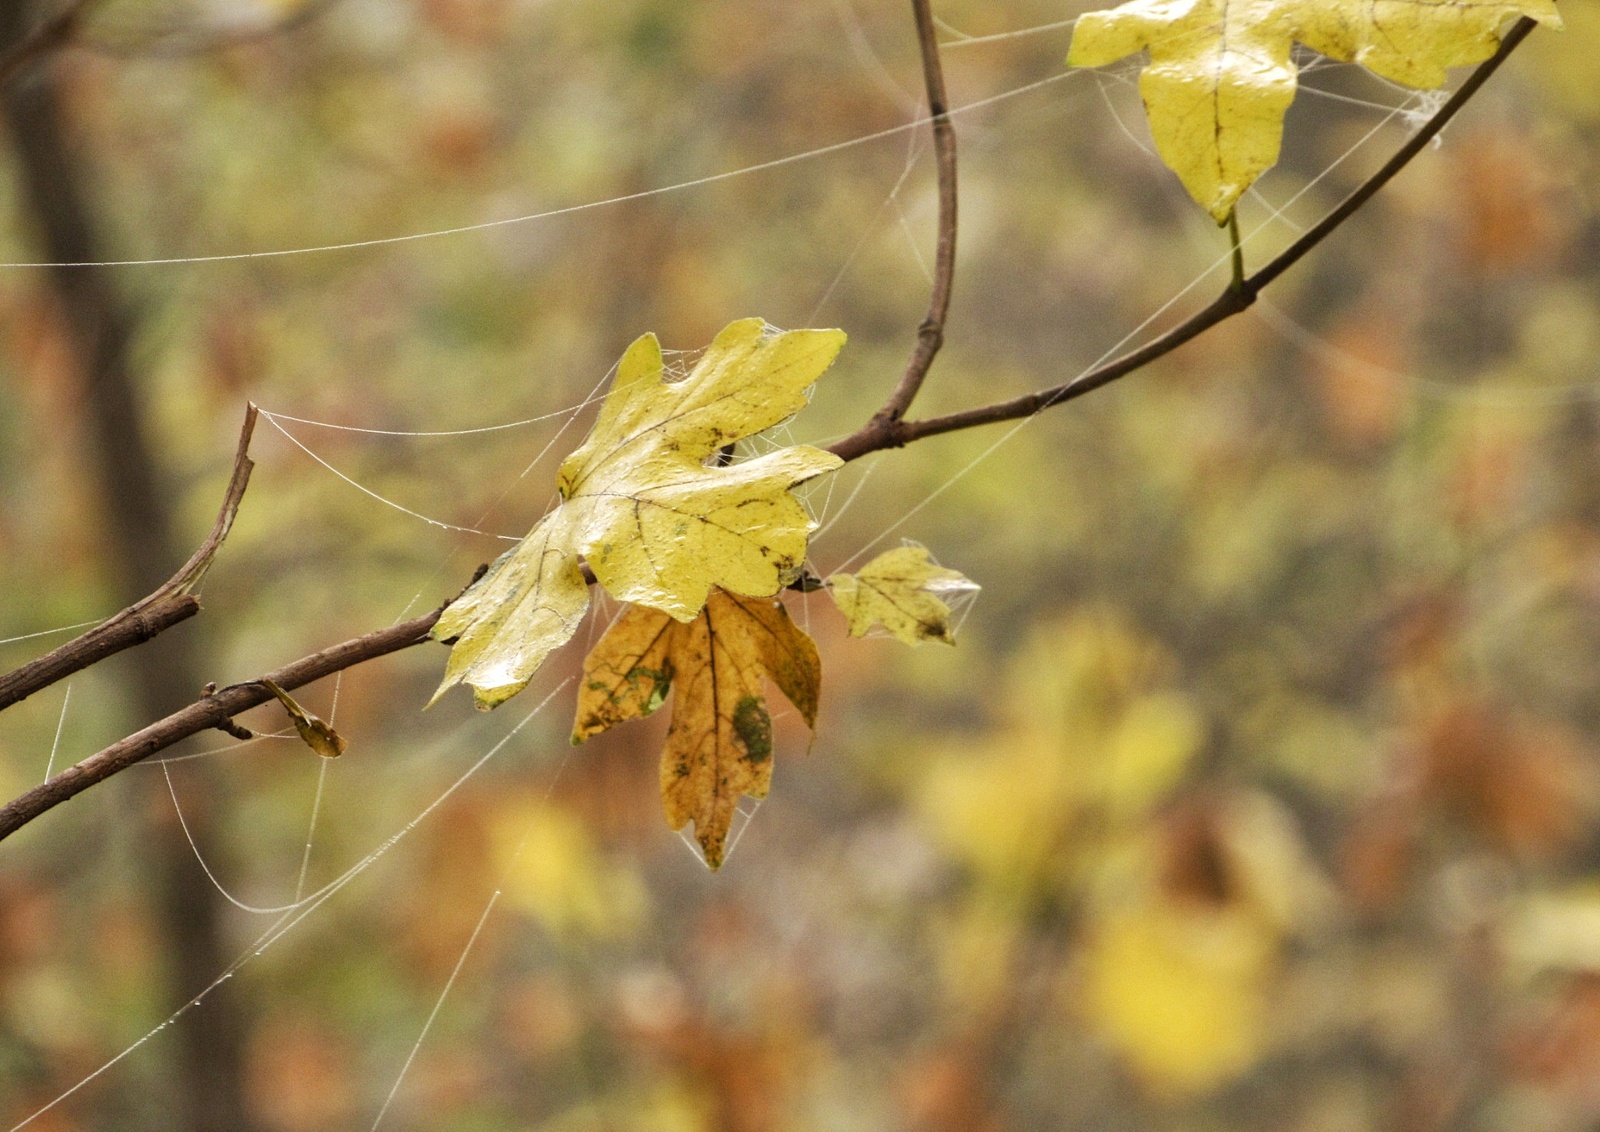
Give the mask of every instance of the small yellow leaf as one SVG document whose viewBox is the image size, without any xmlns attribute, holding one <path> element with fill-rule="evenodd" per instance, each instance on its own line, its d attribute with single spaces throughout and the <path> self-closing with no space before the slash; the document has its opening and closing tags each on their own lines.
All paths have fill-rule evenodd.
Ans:
<svg viewBox="0 0 1600 1132">
<path fill-rule="evenodd" d="M 935 564 L 924 546 L 908 545 L 880 554 L 854 575 L 842 572 L 829 577 L 826 583 L 833 600 L 847 619 L 851 636 L 862 637 L 876 624 L 882 624 L 894 637 L 911 646 L 933 639 L 953 645 L 954 639 L 950 624 L 950 601 L 975 592 L 980 588 L 960 573 Z"/>
<path fill-rule="evenodd" d="M 675 688 L 673 715 L 661 761 L 661 786 L 666 817 L 674 830 L 692 821 L 709 866 L 719 868 L 736 805 L 741 796 L 766 797 L 772 774 L 771 720 L 763 696 L 763 676 L 777 685 L 810 726 L 814 726 L 820 685 L 820 662 L 813 642 L 789 617 L 782 603 L 713 590 L 699 616 L 686 625 L 655 609 L 636 605 L 626 609 L 586 658 L 573 737 L 575 744 L 626 720 L 651 714 Z"/>
<path fill-rule="evenodd" d="M 846 337 L 838 330 L 772 331 L 761 319 L 745 319 L 726 326 L 685 378 L 669 380 L 659 344 L 652 334 L 634 341 L 619 364 L 618 374 L 589 438 L 561 464 L 558 483 L 563 503 L 442 615 L 432 635 L 456 642 L 439 693 L 463 680 L 475 689 L 477 706 L 490 709 L 522 689 L 548 654 L 573 636 L 589 602 L 578 558 L 586 559 L 596 578 L 617 598 L 661 611 L 682 622 L 694 621 L 713 586 L 755 598 L 775 595 L 802 566 L 812 523 L 791 488 L 841 464 L 833 454 L 804 445 L 781 449 L 729 467 L 706 465 L 717 450 L 779 423 L 803 407 L 807 390 L 833 361 Z"/>
<path fill-rule="evenodd" d="M 260 679 L 259 683 L 276 697 L 289 715 L 299 736 L 315 753 L 326 758 L 336 758 L 347 750 L 347 743 L 329 724 L 313 714 L 306 711 L 291 695 L 270 679 Z"/>
<path fill-rule="evenodd" d="M 1158 152 L 1192 195 L 1219 223 L 1227 220 L 1241 194 L 1278 159 L 1283 118 L 1297 88 L 1297 68 L 1290 55 L 1297 41 L 1338 61 L 1359 63 L 1383 77 L 1420 89 L 1442 86 L 1448 67 L 1480 62 L 1495 53 L 1505 21 L 1520 13 L 1557 28 L 1561 22 L 1553 0 L 1495 0 L 1465 4 L 1450 0 L 1374 0 L 1359 4 L 1341 0 L 1132 0 L 1114 9 L 1087 13 L 1078 20 L 1067 61 L 1072 66 L 1101 66 L 1148 47 L 1151 56 L 1139 83 Z"/>
</svg>

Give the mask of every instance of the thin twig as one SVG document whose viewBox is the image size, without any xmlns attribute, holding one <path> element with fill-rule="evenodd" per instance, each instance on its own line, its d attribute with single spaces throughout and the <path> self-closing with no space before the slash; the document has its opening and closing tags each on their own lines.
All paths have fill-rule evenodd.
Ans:
<svg viewBox="0 0 1600 1132">
<path fill-rule="evenodd" d="M 940 56 L 929 0 L 912 0 L 933 134 L 939 198 L 938 237 L 934 278 L 928 313 L 918 329 L 916 343 L 899 384 L 872 420 L 891 424 L 901 420 L 915 398 L 943 342 L 944 328 L 952 293 L 958 225 L 956 139 L 950 118 Z"/>
<path fill-rule="evenodd" d="M 0 840 L 47 811 L 101 781 L 195 734 L 225 725 L 234 716 L 275 698 L 260 679 L 229 686 L 209 693 L 188 706 L 64 770 L 0 808 Z M 324 649 L 266 675 L 264 679 L 290 690 L 359 664 L 426 642 L 442 608 L 431 613 Z"/>
<path fill-rule="evenodd" d="M 1152 341 L 1063 384 L 1003 402 L 920 421 L 907 421 L 877 416 L 852 435 L 828 447 L 846 462 L 883 449 L 899 447 L 929 436 L 1026 417 L 1089 393 L 1156 360 L 1225 320 L 1251 307 L 1259 292 L 1294 265 L 1366 203 L 1428 145 L 1536 26 L 1536 21 L 1524 16 L 1509 30 L 1495 54 L 1476 69 L 1442 107 L 1373 175 L 1272 261 L 1237 285 L 1232 284 L 1204 309 Z"/>
<path fill-rule="evenodd" d="M 32 694 L 114 654 L 144 642 L 199 612 L 200 604 L 190 593 L 205 575 L 233 524 L 254 465 L 247 454 L 259 410 L 252 404 L 247 407 L 227 491 L 211 533 L 182 568 L 154 592 L 71 641 L 0 678 L 0 711 Z"/>
</svg>

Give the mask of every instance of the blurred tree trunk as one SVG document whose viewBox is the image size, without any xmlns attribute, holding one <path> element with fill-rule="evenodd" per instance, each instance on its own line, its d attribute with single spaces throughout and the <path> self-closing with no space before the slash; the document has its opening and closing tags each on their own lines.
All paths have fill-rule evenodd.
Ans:
<svg viewBox="0 0 1600 1132">
<path fill-rule="evenodd" d="M 56 268 L 48 275 L 83 382 L 85 416 L 80 435 L 89 448 L 105 527 L 103 547 L 119 604 L 125 605 L 157 588 L 192 550 L 175 540 L 172 500 L 151 445 L 130 349 L 138 317 L 107 268 Z M 0 94 L 0 105 L 14 156 L 22 205 L 31 214 L 42 256 L 57 263 L 110 259 L 110 251 L 97 230 L 89 198 L 90 168 L 70 148 L 57 84 L 48 59 L 15 75 Z M 157 887 L 174 1005 L 204 988 L 231 959 L 222 939 L 223 900 L 203 875 L 177 822 L 163 821 L 152 830 L 150 862 Z M 175 1035 L 178 1049 L 171 1128 L 184 1132 L 243 1132 L 249 1127 L 241 1087 L 242 1026 L 231 997 L 220 993 L 186 1016 Z M 193 629 L 168 633 L 137 649 L 124 672 L 143 724 L 187 704 L 199 693 L 201 661 Z M 0 56 L 19 41 L 44 13 L 30 0 L 5 0 L 0 3 Z M 198 845 L 206 846 L 213 823 L 204 808 L 187 817 Z"/>
</svg>

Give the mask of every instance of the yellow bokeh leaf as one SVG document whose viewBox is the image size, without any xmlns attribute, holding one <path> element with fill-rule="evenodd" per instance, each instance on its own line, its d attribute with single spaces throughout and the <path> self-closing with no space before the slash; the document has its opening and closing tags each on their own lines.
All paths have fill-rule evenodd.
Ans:
<svg viewBox="0 0 1600 1132">
<path fill-rule="evenodd" d="M 878 555 L 855 574 L 837 573 L 826 580 L 830 595 L 847 620 L 851 636 L 862 637 L 877 623 L 899 640 L 912 646 L 932 639 L 953 645 L 949 600 L 975 592 L 979 587 L 959 572 L 938 566 L 923 546 L 907 545 Z"/>
<path fill-rule="evenodd" d="M 1136 818 L 1161 802 L 1180 781 L 1205 739 L 1204 721 L 1187 696 L 1169 690 L 1139 697 L 1128 704 L 1106 738 L 1106 749 L 1098 762 L 1097 783 L 1102 792 L 1101 801 L 1112 814 L 1125 819 Z"/>
<path fill-rule="evenodd" d="M 575 633 L 589 602 L 580 556 L 612 595 L 688 622 L 695 619 L 713 586 L 756 598 L 775 595 L 802 566 L 811 522 L 791 487 L 839 466 L 838 456 L 807 446 L 786 447 L 732 466 L 707 466 L 717 450 L 779 423 L 803 407 L 807 390 L 836 357 L 845 335 L 833 329 L 773 333 L 761 319 L 745 319 L 726 326 L 684 378 L 670 379 L 656 337 L 647 334 L 630 345 L 591 434 L 561 465 L 558 483 L 563 503 L 441 615 L 432 635 L 455 642 L 439 692 L 463 680 L 474 688 L 478 707 L 492 708 L 522 689 L 545 658 Z"/>
<path fill-rule="evenodd" d="M 507 904 L 533 919 L 552 935 L 609 938 L 632 931 L 646 914 L 648 902 L 643 884 L 632 871 L 607 861 L 581 818 L 563 806 L 529 799 L 513 801 L 497 814 L 491 827 L 493 851 Z"/>
<path fill-rule="evenodd" d="M 1189 907 L 1157 897 L 1112 913 L 1094 926 L 1085 958 L 1085 1011 L 1090 1021 L 1155 1091 L 1198 1094 L 1220 1085 L 1248 1069 L 1260 1054 L 1265 1040 L 1268 980 L 1275 964 L 1277 937 L 1270 927 L 1240 908 Z"/>
<path fill-rule="evenodd" d="M 770 717 L 763 694 L 763 677 L 776 684 L 810 726 L 814 726 L 822 671 L 814 643 L 791 619 L 781 602 L 713 590 L 698 616 L 686 625 L 655 609 L 636 605 L 626 609 L 586 658 L 572 741 L 580 742 L 623 721 L 652 713 L 674 692 L 673 718 L 661 759 L 661 789 L 667 820 L 677 830 L 692 820 L 708 865 L 719 868 L 735 808 L 741 796 L 764 797 L 770 785 L 773 753 Z"/>
<path fill-rule="evenodd" d="M 1501 28 L 1513 15 L 1525 15 L 1557 28 L 1561 23 L 1553 0 L 1509 0 L 1459 4 L 1453 0 L 1193 0 L 1132 0 L 1114 9 L 1087 13 L 1078 21 L 1067 60 L 1074 66 L 1101 66 L 1147 48 L 1151 56 L 1139 82 L 1157 149 L 1197 202 L 1223 223 L 1249 185 L 1278 160 L 1283 118 L 1297 90 L 1297 68 L 1290 55 L 1297 41 L 1334 59 L 1363 65 L 1378 75 L 1419 89 L 1442 86 L 1448 67 L 1482 62 L 1497 50 Z"/>
</svg>

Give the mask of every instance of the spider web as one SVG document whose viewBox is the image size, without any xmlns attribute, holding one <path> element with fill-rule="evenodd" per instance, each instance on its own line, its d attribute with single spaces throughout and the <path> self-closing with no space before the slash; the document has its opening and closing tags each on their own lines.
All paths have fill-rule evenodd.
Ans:
<svg viewBox="0 0 1600 1132">
<path fill-rule="evenodd" d="M 610 372 L 554 410 L 533 401 L 532 415 L 505 422 L 495 419 L 458 428 L 404 429 L 317 418 L 312 409 L 270 407 L 262 414 L 286 442 L 265 456 L 268 465 L 288 472 L 290 458 L 314 463 L 291 473 L 297 476 L 312 474 L 325 478 L 313 502 L 331 497 L 324 489 L 359 492 L 362 508 L 384 508 L 401 517 L 397 522 L 422 525 L 455 542 L 444 560 L 408 579 L 407 592 L 429 593 L 455 577 L 456 568 L 480 546 L 457 538 L 471 534 L 498 541 L 520 537 L 502 514 L 508 500 L 544 492 L 535 474 L 578 441 L 586 412 L 602 397 Z M 117 261 L 117 266 L 164 269 L 350 251 L 481 233 L 595 212 L 603 208 L 630 207 L 715 186 L 751 174 L 806 169 L 805 162 L 847 154 L 904 136 L 907 144 L 902 162 L 889 166 L 890 182 L 873 188 L 877 202 L 857 230 L 837 233 L 826 249 L 829 269 L 810 272 L 807 295 L 817 295 L 805 324 L 849 306 L 840 297 L 841 288 L 868 258 L 874 270 L 898 260 L 900 283 L 915 284 L 929 275 L 925 256 L 932 198 L 912 180 L 928 166 L 921 134 L 926 128 L 925 112 L 918 108 L 901 124 L 843 141 L 721 172 L 679 180 L 667 186 L 610 196 L 600 200 L 423 232 L 276 250 L 184 256 L 157 256 Z M 421 996 L 419 1007 L 380 1044 L 386 1068 L 371 1070 L 362 1094 L 375 1129 L 400 1112 L 435 1027 L 451 1023 L 455 998 L 477 982 L 479 998 L 495 976 L 520 973 L 497 957 L 483 958 L 495 938 L 495 925 L 509 918 L 502 907 L 519 901 L 519 940 L 538 934 L 538 945 L 548 964 L 592 977 L 591 963 L 572 954 L 571 927 L 561 917 L 580 918 L 588 913 L 541 903 L 538 894 L 507 897 L 527 865 L 528 846 L 541 836 L 539 822 L 558 824 L 564 809 L 556 786 L 568 762 L 558 733 L 539 737 L 521 761 L 554 769 L 531 791 L 537 802 L 508 853 L 497 856 L 491 869 L 489 895 L 468 891 L 422 895 L 423 906 L 437 910 L 460 904 L 468 910 L 457 917 L 467 929 L 443 966 L 436 993 Z M 14 1127 L 26 1127 L 136 1053 L 202 1003 L 212 993 L 288 937 L 455 798 L 570 685 L 559 666 L 549 674 L 543 700 L 495 740 L 483 741 L 479 722 L 460 722 L 446 727 L 427 752 L 410 756 L 400 769 L 422 767 L 469 749 L 474 760 L 411 818 L 374 841 L 377 847 L 363 854 L 347 852 L 337 859 L 353 861 L 320 885 L 309 889 L 314 847 L 328 837 L 324 797 L 340 790 L 344 764 L 318 761 L 314 781 L 295 788 L 304 803 L 303 846 L 297 860 L 277 859 L 273 878 L 293 891 L 288 903 L 260 903 L 233 893 L 252 890 L 251 883 L 238 889 L 223 867 L 196 856 L 199 866 L 228 900 L 249 915 L 275 918 L 202 993 Z M 931 504 L 952 492 L 1034 425 L 1032 417 L 1011 425 L 952 473 L 945 473 L 907 504 L 904 481 L 896 482 L 884 458 L 878 455 L 810 487 L 806 494 L 818 521 L 816 554 L 834 564 L 824 574 L 854 565 L 925 513 Z M 390 486 L 379 458 L 375 469 L 365 466 L 370 454 L 382 456 L 423 443 L 474 445 L 502 434 L 534 437 L 507 466 L 523 469 L 480 506 L 444 519 L 431 512 L 441 493 L 402 474 L 394 476 L 398 486 Z M 808 946 L 836 946 L 840 941 L 817 923 L 829 917 L 822 904 L 827 893 L 801 870 L 779 870 L 769 853 L 755 864 L 776 878 L 777 892 L 761 894 L 762 879 L 749 873 L 729 887 L 774 922 L 785 921 L 787 935 L 752 969 L 757 973 L 778 971 Z M 656 920 L 636 930 L 648 941 L 630 958 L 629 987 L 650 1004 L 648 1027 L 691 1026 L 693 1011 L 686 1000 L 715 995 L 691 984 L 692 976 L 683 973 L 683 939 L 666 924 L 675 917 L 664 908 Z M 1273 199 L 1270 179 L 1256 199 L 1262 213 L 1246 225 L 1245 246 L 1252 250 L 1269 242 L 1278 226 L 1294 227 L 1293 207 L 1339 170 L 1345 161 L 1427 109 L 1422 99 L 1376 102 L 1308 87 L 1308 91 L 1370 115 L 1363 133 L 1327 163 L 1319 176 Z M 963 130 L 963 143 L 980 156 L 975 164 L 981 171 L 986 148 L 1000 145 L 1009 123 L 996 116 L 1016 109 L 1012 123 L 1031 114 L 1054 122 L 1068 103 L 1056 90 L 1057 105 L 1042 110 L 1021 98 L 1070 77 L 1060 73 L 965 102 L 955 111 Z M 1229 254 L 1221 243 L 1200 241 L 1191 227 L 1202 266 L 1178 289 L 1134 326 L 1078 371 L 1084 373 L 1145 335 L 1202 287 L 1224 278 Z M 1360 379 L 1391 380 L 1398 375 L 1356 358 L 1317 336 L 1283 311 L 1262 304 L 1260 317 L 1275 331 L 1302 349 L 1322 353 Z M 1074 113 L 1089 110 L 1091 86 L 1116 131 L 1134 147 L 1145 148 L 1139 129 L 1112 96 L 1127 85 L 1126 74 L 1078 78 L 1072 86 Z M 950 47 L 965 49 L 949 59 L 952 71 L 969 48 L 1013 43 L 1065 31 L 1072 21 L 1058 21 L 987 35 L 967 35 L 947 26 Z M 188 803 L 172 776 L 174 764 L 197 758 L 218 758 L 246 749 L 236 742 L 168 756 L 159 761 L 179 821 Z M 820 443 L 808 434 L 812 426 L 804 416 L 750 442 L 736 459 L 795 442 Z M 834 9 L 850 31 L 851 51 L 864 52 L 892 83 L 893 69 L 872 54 L 870 33 L 858 27 L 849 5 L 842 0 Z M 734 853 L 750 830 L 765 834 L 757 803 L 747 800 L 730 838 L 729 859 L 742 865 L 744 858 Z M 70 686 L 60 703 L 48 765 L 55 766 L 67 720 Z M 1474 395 L 1415 379 L 1410 384 L 1416 396 L 1467 397 Z M 579 1055 L 581 1073 L 597 1094 L 607 1089 L 598 1059 L 587 1061 Z M 674 884 L 708 902 L 712 880 L 697 877 L 686 881 L 674 873 Z M 293 747 L 290 731 L 276 730 L 253 741 L 274 749 Z M 395 464 L 404 471 L 415 458 L 423 467 L 447 465 L 452 456 L 407 456 Z M 668 368 L 677 373 L 694 361 L 694 351 L 670 351 Z M 370 721 L 355 723 L 350 731 L 354 744 L 382 731 Z M 817 399 L 826 402 L 829 382 L 863 379 L 859 368 L 848 375 L 829 375 L 817 392 Z M 1590 383 L 1539 394 L 1555 398 L 1590 395 Z M 604 1112 L 580 1099 L 570 1110 L 588 1112 L 599 1126 L 605 1126 Z M 961 567 L 960 547 L 937 547 L 946 564 Z M 842 836 L 839 844 L 826 848 L 822 856 L 836 865 L 847 849 Z M 482 1026 L 486 1026 L 481 1002 L 472 1004 L 462 1014 Z M 635 755 L 650 749 L 647 741 L 618 741 L 618 746 Z M 670 1038 L 658 1034 L 637 1040 L 648 1048 L 665 1048 Z M 809 596 L 801 599 L 801 616 L 807 624 L 814 620 Z M 604 619 L 596 613 L 587 630 L 591 644 Z M 326 715 L 337 722 L 338 690 L 334 690 Z M 43 635 L 35 631 L 0 642 L 5 645 Z M 419 415 L 434 416 L 424 390 Z M 612 868 L 608 855 L 598 854 L 599 870 Z M 669 836 L 654 826 L 637 837 Z M 510 778 L 498 788 L 527 791 Z M 219 567 L 217 586 L 227 581 L 226 563 Z M 651 1102 L 667 1112 L 673 1102 L 658 1098 Z M 293 517 L 300 522 L 315 509 L 299 509 Z M 266 540 L 292 538 L 280 529 Z M 426 886 L 427 880 L 406 880 L 408 887 Z M 323 848 L 317 859 L 337 854 L 333 848 Z M 780 756 L 794 761 L 798 751 L 782 751 Z M 927 879 L 919 874 L 909 882 L 913 888 Z M 825 608 L 814 618 L 819 624 L 829 615 Z M 591 934 L 604 942 L 606 931 L 597 929 Z M 264 519 L 258 529 L 281 525 Z M 898 837 L 905 832 L 894 825 L 889 834 Z M 43 266 L 14 262 L 1 267 Z M 775 906 L 783 907 L 783 918 L 771 913 Z M 1161 176 L 1152 160 L 1151 177 Z M 936 392 L 938 369 L 929 393 Z M 405 595 L 396 590 L 393 605 Z M 350 817 L 348 803 L 340 812 Z"/>
</svg>

